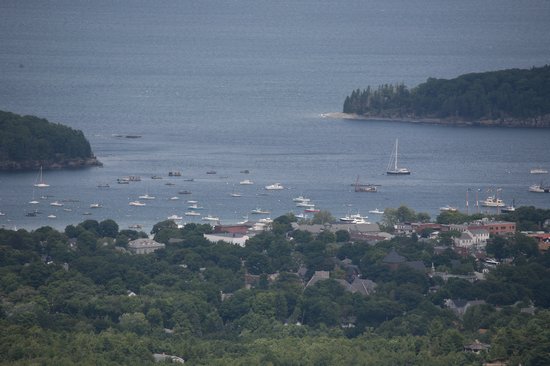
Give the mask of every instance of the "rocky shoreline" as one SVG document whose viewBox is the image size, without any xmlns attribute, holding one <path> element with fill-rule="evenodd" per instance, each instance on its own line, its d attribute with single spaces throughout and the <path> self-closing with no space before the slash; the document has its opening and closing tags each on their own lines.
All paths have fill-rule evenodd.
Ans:
<svg viewBox="0 0 550 366">
<path fill-rule="evenodd" d="M 486 119 L 474 121 L 469 121 L 453 118 L 442 119 L 434 118 L 422 118 L 395 116 L 382 116 L 365 115 L 351 114 L 339 112 L 321 114 L 321 117 L 333 119 L 345 119 L 373 121 L 404 122 L 408 123 L 441 125 L 458 127 L 465 126 L 501 127 L 514 128 L 550 128 L 550 115 L 548 115 L 521 120 L 519 119 L 505 118 L 497 120 L 490 120 Z"/>
<path fill-rule="evenodd" d="M 41 167 L 45 170 L 75 169 L 80 169 L 82 168 L 104 166 L 95 156 L 90 158 L 68 159 L 62 159 L 54 161 L 50 160 L 38 160 L 16 161 L 0 161 L 0 171 L 7 172 L 24 171 L 37 170 Z"/>
</svg>

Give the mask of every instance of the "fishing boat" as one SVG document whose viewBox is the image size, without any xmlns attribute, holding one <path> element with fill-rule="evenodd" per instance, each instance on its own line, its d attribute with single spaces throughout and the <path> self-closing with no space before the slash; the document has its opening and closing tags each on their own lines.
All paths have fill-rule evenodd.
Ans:
<svg viewBox="0 0 550 366">
<path fill-rule="evenodd" d="M 304 207 L 308 208 L 315 207 L 315 204 L 310 202 L 298 202 L 297 204 L 296 202 L 296 207 Z"/>
<path fill-rule="evenodd" d="M 270 211 L 259 208 L 257 208 L 252 210 L 251 209 L 251 214 L 269 214 L 270 212 Z"/>
<path fill-rule="evenodd" d="M 195 203 L 188 206 L 189 209 L 198 210 L 203 209 L 203 207 L 198 205 L 199 204 Z"/>
<path fill-rule="evenodd" d="M 412 173 L 406 168 L 402 167 L 398 167 L 398 139 L 396 139 L 395 143 L 394 148 L 390 157 L 386 173 L 389 175 L 409 175 Z"/>
<path fill-rule="evenodd" d="M 380 210 L 377 207 L 376 209 L 368 211 L 369 213 L 376 214 L 384 214 L 384 211 Z"/>
<path fill-rule="evenodd" d="M 293 202 L 310 202 L 310 199 L 303 196 L 300 196 L 293 198 Z"/>
<path fill-rule="evenodd" d="M 37 180 L 37 181 L 34 185 L 34 187 L 41 188 L 46 188 L 50 186 L 49 184 L 45 183 L 44 179 L 43 178 L 43 168 L 44 167 L 40 166 L 39 174 Z"/>
<path fill-rule="evenodd" d="M 175 214 L 174 215 L 168 216 L 167 219 L 170 220 L 179 221 L 177 220 L 181 220 L 184 218 L 181 216 L 179 216 Z"/>
</svg>

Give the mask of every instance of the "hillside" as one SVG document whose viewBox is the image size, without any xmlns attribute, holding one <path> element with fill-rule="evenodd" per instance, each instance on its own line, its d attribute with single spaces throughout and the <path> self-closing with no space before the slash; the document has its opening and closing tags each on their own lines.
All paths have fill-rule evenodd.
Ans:
<svg viewBox="0 0 550 366">
<path fill-rule="evenodd" d="M 93 154 L 89 143 L 82 132 L 60 124 L 56 124 L 34 116 L 22 116 L 8 112 L 0 111 L 0 170 L 8 171 L 13 170 L 23 170 L 36 169 L 42 165 L 45 169 L 60 168 L 72 168 L 102 165 Z"/>
<path fill-rule="evenodd" d="M 0 229 L 0 344 L 1 364 L 20 365 L 153 365 L 157 355 L 175 355 L 191 365 L 476 365 L 500 359 L 510 365 L 548 365 L 550 361 L 550 279 L 550 251 L 539 253 L 535 240 L 520 234 L 490 238 L 486 252 L 503 262 L 496 267 L 488 268 L 471 256 L 459 256 L 447 243 L 453 233 L 449 232 L 436 241 L 414 235 L 377 242 L 354 241 L 347 230 L 310 232 L 307 224 L 293 229 L 294 215 L 276 217 L 271 230 L 253 236 L 244 247 L 222 242 L 210 242 L 202 235 L 212 231 L 210 225 L 188 224 L 180 228 L 172 221 L 157 222 L 152 231 L 158 249 L 148 254 L 136 254 L 134 240 L 146 237 L 146 233 L 119 229 L 117 222 L 88 220 L 59 232 L 47 226 L 32 232 Z M 550 218 L 550 210 L 521 207 L 504 219 L 513 220 L 522 229 Z M 385 220 L 419 217 L 412 209 L 386 209 Z M 484 270 L 485 274 L 476 281 L 469 275 Z"/>
<path fill-rule="evenodd" d="M 433 123 L 456 124 L 473 124 L 512 127 L 550 127 L 550 65 L 537 68 L 525 69 L 512 69 L 489 72 L 465 74 L 453 79 L 440 79 L 430 78 L 425 82 L 411 89 L 402 84 L 392 85 L 387 84 L 372 88 L 354 90 L 345 100 L 342 112 L 372 118 L 385 118 Z"/>
</svg>

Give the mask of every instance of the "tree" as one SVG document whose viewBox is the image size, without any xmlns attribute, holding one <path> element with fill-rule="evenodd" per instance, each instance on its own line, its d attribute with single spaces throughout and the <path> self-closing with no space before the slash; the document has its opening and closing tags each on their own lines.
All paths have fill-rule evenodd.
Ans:
<svg viewBox="0 0 550 366">
<path fill-rule="evenodd" d="M 330 223 L 335 221 L 335 219 L 330 212 L 323 210 L 322 210 L 316 213 L 315 213 L 315 214 L 312 220 L 312 224 L 323 224 Z"/>
<path fill-rule="evenodd" d="M 155 235 L 163 229 L 177 229 L 177 224 L 172 220 L 164 220 L 154 225 L 150 233 L 154 235 Z"/>
<path fill-rule="evenodd" d="M 118 234 L 119 227 L 117 223 L 113 220 L 109 219 L 102 221 L 99 223 L 98 232 L 99 230 L 99 235 L 106 237 L 116 238 Z"/>
</svg>

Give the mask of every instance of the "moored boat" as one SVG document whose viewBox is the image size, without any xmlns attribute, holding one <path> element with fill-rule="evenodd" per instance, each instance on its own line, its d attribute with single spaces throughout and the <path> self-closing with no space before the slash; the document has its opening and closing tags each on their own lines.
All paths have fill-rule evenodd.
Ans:
<svg viewBox="0 0 550 366">
<path fill-rule="evenodd" d="M 448 205 L 441 207 L 438 209 L 443 212 L 457 212 L 458 210 L 458 208 Z"/>
<path fill-rule="evenodd" d="M 386 173 L 389 175 L 409 175 L 412 173 L 406 168 L 402 167 L 398 167 L 398 139 L 396 139 L 394 147 L 394 151 L 393 149 L 391 154 Z"/>
<path fill-rule="evenodd" d="M 145 195 L 141 195 L 138 197 L 139 199 L 152 200 L 156 198 L 155 196 L 152 196 L 147 193 Z"/>
<path fill-rule="evenodd" d="M 218 222 L 220 221 L 219 217 L 211 216 L 212 215 L 209 215 L 202 217 L 202 220 L 207 221 L 211 221 Z"/>
<path fill-rule="evenodd" d="M 500 199 L 495 196 L 488 196 L 485 200 L 481 201 L 481 205 L 485 207 L 505 207 L 506 205 L 503 200 Z"/>
<path fill-rule="evenodd" d="M 46 188 L 50 186 L 49 184 L 45 183 L 45 181 L 43 179 L 43 169 L 41 165 L 39 172 L 38 180 L 37 181 L 34 185 L 34 187 L 41 188 Z"/>
<path fill-rule="evenodd" d="M 550 193 L 550 187 L 546 187 L 542 185 L 542 183 L 540 184 L 534 184 L 529 187 L 529 191 L 531 192 L 538 193 Z"/>
<path fill-rule="evenodd" d="M 181 216 L 179 216 L 175 214 L 172 215 L 167 217 L 168 220 L 172 220 L 176 221 L 181 220 L 184 218 Z"/>
<path fill-rule="evenodd" d="M 201 214 L 197 212 L 193 211 L 188 211 L 183 215 L 188 216 L 200 216 Z"/>
<path fill-rule="evenodd" d="M 138 206 L 138 207 L 142 206 L 146 206 L 146 204 L 142 202 L 138 201 L 132 201 L 128 203 L 130 204 L 128 205 L 133 206 Z"/>
<path fill-rule="evenodd" d="M 269 185 L 265 186 L 265 189 L 268 190 L 283 190 L 284 188 L 281 183 L 276 183 Z"/>
</svg>

